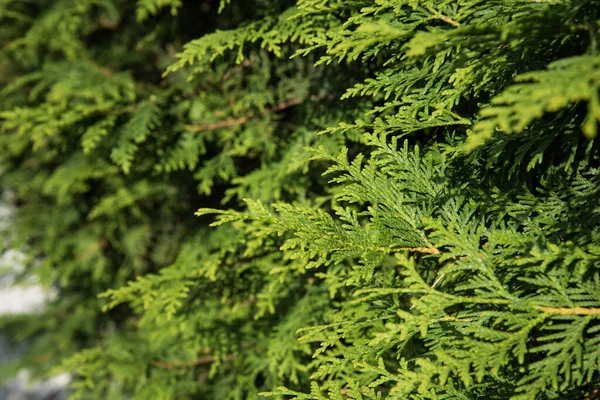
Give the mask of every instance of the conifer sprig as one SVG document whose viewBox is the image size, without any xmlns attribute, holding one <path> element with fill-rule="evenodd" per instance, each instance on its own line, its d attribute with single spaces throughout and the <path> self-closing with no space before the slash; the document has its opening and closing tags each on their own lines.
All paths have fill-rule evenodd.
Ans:
<svg viewBox="0 0 600 400">
<path fill-rule="evenodd" d="M 32 339 L 32 352 L 12 369 L 36 358 L 39 373 L 53 368 L 74 373 L 73 398 L 174 398 L 249 399 L 265 397 L 304 399 L 593 399 L 598 393 L 600 290 L 600 194 L 599 107 L 598 0 L 535 1 L 525 0 L 386 0 L 210 1 L 197 4 L 175 0 L 47 0 L 36 4 L 0 0 L 0 83 L 0 185 L 11 192 L 18 211 L 10 228 L 2 230 L 3 248 L 23 248 L 28 255 L 24 271 L 57 288 L 58 295 L 39 316 L 3 318 L 0 327 Z"/>
</svg>

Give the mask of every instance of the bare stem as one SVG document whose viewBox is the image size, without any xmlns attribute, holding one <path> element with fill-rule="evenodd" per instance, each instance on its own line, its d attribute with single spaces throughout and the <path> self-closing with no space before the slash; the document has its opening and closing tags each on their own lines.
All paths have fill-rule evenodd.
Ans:
<svg viewBox="0 0 600 400">
<path fill-rule="evenodd" d="M 246 123 L 250 120 L 270 114 L 280 112 L 288 108 L 301 104 L 304 101 L 301 99 L 294 99 L 281 103 L 271 108 L 268 108 L 259 113 L 248 116 L 212 123 L 196 125 L 188 125 L 187 129 L 191 131 L 200 132 L 204 131 L 221 129 L 233 126 L 242 125 Z"/>
</svg>

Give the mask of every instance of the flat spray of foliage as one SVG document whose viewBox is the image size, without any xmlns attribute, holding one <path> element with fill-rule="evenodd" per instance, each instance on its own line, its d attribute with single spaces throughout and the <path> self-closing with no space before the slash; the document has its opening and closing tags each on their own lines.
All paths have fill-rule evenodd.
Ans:
<svg viewBox="0 0 600 400">
<path fill-rule="evenodd" d="M 34 275 L 59 293 L 39 315 L 3 318 L 2 328 L 30 342 L 30 353 L 9 367 L 32 366 L 39 373 L 73 371 L 73 399 L 386 399 L 600 399 L 600 225 L 600 0 L 205 0 L 0 0 L 0 186 L 18 212 L 2 235 L 2 247 L 23 249 L 27 257 L 24 277 Z"/>
</svg>

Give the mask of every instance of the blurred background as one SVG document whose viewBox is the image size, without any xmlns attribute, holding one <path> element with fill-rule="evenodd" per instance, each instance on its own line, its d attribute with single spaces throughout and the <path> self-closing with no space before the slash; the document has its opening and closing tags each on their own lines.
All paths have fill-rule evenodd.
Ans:
<svg viewBox="0 0 600 400">
<path fill-rule="evenodd" d="M 43 308 L 45 300 L 52 295 L 33 282 L 17 282 L 17 277 L 21 269 L 20 264 L 22 254 L 15 251 L 10 251 L 0 254 L 0 315 L 32 313 L 38 312 Z M 70 380 L 69 374 L 63 374 L 42 382 L 32 381 L 27 370 L 21 370 L 16 378 L 3 385 L 0 385 L 0 400 L 61 400 L 66 399 L 66 387 Z M 26 349 L 26 344 L 16 346 L 10 342 L 10 338 L 0 336 L 0 365 L 7 363 L 19 356 Z M 11 210 L 8 206 L 0 204 L 0 225 L 10 223 Z"/>
</svg>

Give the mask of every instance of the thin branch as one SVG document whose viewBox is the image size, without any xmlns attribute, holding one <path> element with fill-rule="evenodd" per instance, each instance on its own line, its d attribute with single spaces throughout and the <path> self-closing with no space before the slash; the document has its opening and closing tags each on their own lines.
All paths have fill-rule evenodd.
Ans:
<svg viewBox="0 0 600 400">
<path fill-rule="evenodd" d="M 237 119 L 232 119 L 215 123 L 206 124 L 200 125 L 187 125 L 187 129 L 191 131 L 199 132 L 211 130 L 215 130 L 225 128 L 232 126 L 241 125 L 246 123 L 250 119 L 247 117 L 242 117 Z"/>
<path fill-rule="evenodd" d="M 254 114 L 249 116 L 226 120 L 221 122 L 198 125 L 188 125 L 187 129 L 191 131 L 200 132 L 204 131 L 221 129 L 233 126 L 242 125 L 246 123 L 250 120 L 270 114 L 280 112 L 288 108 L 301 104 L 303 100 L 301 99 L 293 99 L 289 101 L 281 103 L 271 108 L 266 109 L 260 113 Z"/>
<path fill-rule="evenodd" d="M 444 15 L 441 14 L 437 16 L 437 18 L 455 27 L 459 27 L 460 25 L 458 22 Z"/>
<path fill-rule="evenodd" d="M 463 319 L 457 317 L 451 316 L 444 316 L 444 317 L 436 319 L 435 321 L 443 321 L 462 322 L 473 322 L 477 320 L 473 318 Z"/>
<path fill-rule="evenodd" d="M 433 254 L 441 254 L 440 250 L 434 247 L 417 247 L 413 248 L 405 248 L 402 250 L 407 250 L 410 252 L 415 252 Z"/>
<path fill-rule="evenodd" d="M 403 251 L 407 251 L 415 253 L 440 254 L 441 254 L 440 250 L 434 247 L 395 247 L 397 248 L 389 247 L 370 247 L 370 246 L 366 247 L 373 250 L 378 251 L 389 253 L 399 252 Z"/>
<path fill-rule="evenodd" d="M 435 289 L 436 286 L 442 281 L 445 276 L 445 273 L 441 273 L 443 274 L 439 275 L 431 286 L 431 289 Z M 410 310 L 413 310 L 416 306 L 416 304 L 413 304 L 410 308 Z M 421 298 L 418 300 L 421 300 L 422 296 Z M 439 254 L 439 249 L 438 252 Z"/>
<path fill-rule="evenodd" d="M 454 27 L 459 27 L 460 23 L 442 14 L 431 7 L 426 7 L 427 10 L 434 15 L 434 18 L 439 19 L 449 24 Z"/>
<path fill-rule="evenodd" d="M 243 125 L 244 124 L 251 120 L 271 114 L 280 112 L 292 107 L 296 106 L 302 103 L 305 100 L 297 98 L 278 104 L 259 113 L 253 114 L 249 116 L 226 120 L 214 123 L 202 124 L 196 124 L 188 125 L 187 129 L 191 131 L 198 132 L 221 129 L 233 126 Z M 323 98 L 323 96 L 311 96 L 310 101 L 317 101 Z"/>
<path fill-rule="evenodd" d="M 536 306 L 535 309 L 551 314 L 568 315 L 600 315 L 600 308 L 588 308 L 582 307 L 564 308 L 544 307 L 540 306 Z"/>
</svg>

